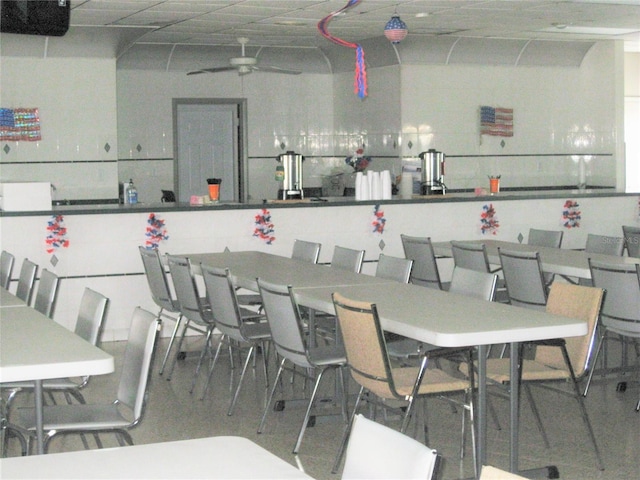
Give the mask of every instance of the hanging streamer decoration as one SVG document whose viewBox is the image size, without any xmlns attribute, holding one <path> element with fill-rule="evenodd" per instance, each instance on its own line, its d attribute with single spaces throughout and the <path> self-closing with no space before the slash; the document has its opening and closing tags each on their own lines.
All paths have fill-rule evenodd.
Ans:
<svg viewBox="0 0 640 480">
<path fill-rule="evenodd" d="M 268 209 L 262 209 L 259 213 L 255 215 L 254 228 L 253 236 L 257 237 L 263 241 L 268 245 L 270 245 L 274 242 L 276 237 L 272 234 L 275 232 L 274 225 L 271 221 L 271 215 Z"/>
<path fill-rule="evenodd" d="M 563 209 L 562 214 L 562 218 L 563 226 L 568 229 L 580 227 L 581 213 L 579 209 L 579 205 L 576 201 L 572 200 L 566 200 Z"/>
<path fill-rule="evenodd" d="M 145 235 L 148 238 L 145 242 L 145 248 L 151 250 L 157 250 L 159 246 L 160 241 L 167 240 L 169 239 L 164 220 L 157 217 L 154 213 L 150 213 L 147 222 L 146 232 Z"/>
<path fill-rule="evenodd" d="M 483 206 L 483 210 L 481 214 L 481 234 L 489 234 L 496 235 L 500 225 L 495 215 L 495 210 L 492 204 L 486 204 Z"/>
<path fill-rule="evenodd" d="M 329 15 L 321 20 L 317 25 L 318 29 L 322 36 L 326 38 L 332 42 L 345 47 L 356 49 L 356 66 L 354 82 L 354 91 L 362 100 L 367 94 L 367 82 L 363 48 L 358 44 L 346 41 L 342 39 L 332 36 L 327 29 L 329 22 L 335 17 L 339 15 L 348 9 L 360 3 L 361 0 L 351 0 L 341 9 L 333 12 Z"/>
<path fill-rule="evenodd" d="M 64 225 L 64 219 L 62 215 L 54 215 L 48 220 L 47 227 L 47 231 L 48 233 L 45 240 L 47 246 L 46 251 L 50 254 L 60 247 L 67 248 L 69 247 L 69 241 L 67 238 L 67 229 Z"/>
<path fill-rule="evenodd" d="M 383 234 L 386 222 L 386 218 L 384 216 L 384 211 L 381 210 L 379 204 L 374 205 L 374 219 L 372 223 L 373 227 L 373 233 Z"/>
</svg>

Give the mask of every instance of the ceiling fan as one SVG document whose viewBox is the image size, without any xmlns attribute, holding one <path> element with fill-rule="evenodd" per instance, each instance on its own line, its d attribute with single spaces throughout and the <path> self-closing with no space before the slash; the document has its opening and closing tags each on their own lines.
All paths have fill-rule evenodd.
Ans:
<svg viewBox="0 0 640 480">
<path fill-rule="evenodd" d="M 258 61 L 256 57 L 245 56 L 245 45 L 248 43 L 249 39 L 245 37 L 241 37 L 237 40 L 241 45 L 241 56 L 232 58 L 229 59 L 229 66 L 221 67 L 207 68 L 195 71 L 188 72 L 187 75 L 193 75 L 205 73 L 214 73 L 228 71 L 237 70 L 239 75 L 245 75 L 256 71 L 294 75 L 302 74 L 300 71 L 285 69 L 273 66 L 257 66 Z"/>
</svg>

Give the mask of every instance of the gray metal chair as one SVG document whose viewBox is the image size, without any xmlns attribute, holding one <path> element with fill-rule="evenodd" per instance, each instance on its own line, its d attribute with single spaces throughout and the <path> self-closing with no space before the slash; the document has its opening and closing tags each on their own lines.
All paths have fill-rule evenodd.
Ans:
<svg viewBox="0 0 640 480">
<path fill-rule="evenodd" d="M 53 318 L 59 289 L 60 278 L 55 274 L 44 268 L 41 272 L 33 307 L 38 311 L 49 318 Z"/>
<path fill-rule="evenodd" d="M 293 246 L 292 251 L 291 258 L 309 262 L 314 264 L 318 262 L 318 260 L 321 248 L 321 244 L 319 243 L 296 239 Z"/>
<path fill-rule="evenodd" d="M 25 257 L 22 264 L 16 291 L 16 296 L 30 305 L 33 293 L 36 275 L 39 266 Z"/>
<path fill-rule="evenodd" d="M 585 252 L 611 255 L 618 256 L 622 256 L 625 245 L 625 241 L 624 237 L 604 236 L 605 235 L 588 234 L 585 247 Z M 593 286 L 594 284 L 592 279 L 582 278 L 578 278 L 578 284 L 585 286 Z"/>
<path fill-rule="evenodd" d="M 175 323 L 161 366 L 158 373 L 162 375 L 171 352 L 172 348 L 181 326 L 183 326 L 183 319 L 177 299 L 173 297 L 162 260 L 157 249 L 148 249 L 139 245 L 139 251 L 143 264 L 147 281 L 153 301 L 159 307 L 158 318 L 167 318 Z M 171 370 L 166 378 L 170 380 L 172 372 Z"/>
<path fill-rule="evenodd" d="M 236 403 L 241 389 L 246 371 L 257 347 L 261 347 L 263 358 L 265 384 L 268 388 L 268 374 L 267 370 L 268 352 L 268 343 L 271 338 L 271 333 L 264 315 L 239 307 L 236 296 L 236 289 L 229 270 L 212 267 L 201 264 L 201 268 L 208 299 L 217 328 L 222 334 L 221 338 L 210 366 L 205 387 L 202 393 L 201 400 L 206 394 L 222 347 L 226 342 L 231 349 L 235 348 L 239 350 L 244 346 L 249 346 L 248 351 L 236 389 L 227 414 L 232 415 Z"/>
<path fill-rule="evenodd" d="M 590 260 L 591 275 L 595 286 L 605 290 L 606 294 L 600 316 L 599 337 L 594 359 L 595 365 L 605 342 L 611 338 L 611 334 L 618 335 L 621 340 L 633 340 L 639 362 L 640 360 L 640 268 L 636 265 L 629 265 L 611 264 Z M 584 394 L 586 396 L 592 380 L 594 370 L 592 369 L 585 387 Z M 623 347 L 621 365 L 624 369 L 626 365 L 626 348 Z M 607 366 L 605 360 L 605 371 Z"/>
<path fill-rule="evenodd" d="M 376 277 L 392 280 L 402 283 L 408 283 L 409 281 L 413 264 L 413 260 L 380 254 L 375 274 Z"/>
<path fill-rule="evenodd" d="M 108 310 L 109 299 L 103 295 L 89 288 L 85 288 L 80 304 L 74 331 L 77 335 L 93 345 L 99 346 L 102 329 Z M 57 392 L 63 393 L 68 403 L 72 403 L 71 397 L 75 398 L 78 403 L 86 403 L 81 391 L 89 382 L 90 376 L 85 376 L 79 381 L 69 378 L 49 379 L 43 380 L 42 385 L 43 391 L 50 395 Z M 6 403 L 6 408 L 9 409 L 16 395 L 23 392 L 32 392 L 34 387 L 33 382 L 15 382 L 11 383 L 2 383 L 1 388 L 9 392 Z"/>
<path fill-rule="evenodd" d="M 448 290 L 449 284 L 443 284 L 441 280 L 437 263 L 430 237 L 415 237 L 401 234 L 401 239 L 405 255 L 405 258 L 413 260 L 413 266 L 411 271 L 410 282 L 414 284 L 442 290 Z"/>
<path fill-rule="evenodd" d="M 412 438 L 377 422 L 368 419 L 361 414 L 357 414 L 354 421 L 345 456 L 345 463 L 340 480 L 371 478 L 391 478 L 399 480 L 406 480 L 419 478 L 427 480 L 438 478 L 438 474 L 441 459 L 437 452 Z"/>
<path fill-rule="evenodd" d="M 258 284 L 276 352 L 282 358 L 257 432 L 262 433 L 267 417 L 268 412 L 272 408 L 274 395 L 283 372 L 288 365 L 293 365 L 293 374 L 299 374 L 308 377 L 313 372 L 315 381 L 306 409 L 303 422 L 293 449 L 294 454 L 298 453 L 306 429 L 322 378 L 327 370 L 335 370 L 340 380 L 337 394 L 341 397 L 342 413 L 345 423 L 347 419 L 347 410 L 345 390 L 344 372 L 342 367 L 346 365 L 346 357 L 343 345 L 312 346 L 304 332 L 304 328 L 299 309 L 292 290 L 291 286 L 275 284 L 258 279 Z M 294 366 L 301 367 L 302 371 Z M 279 405 L 284 406 L 281 400 Z"/>
<path fill-rule="evenodd" d="M 503 249 L 499 249 L 499 253 L 509 301 L 511 305 L 540 310 L 545 310 L 547 301 L 547 290 L 544 279 L 539 254 L 538 252 L 529 252 L 511 251 Z"/>
<path fill-rule="evenodd" d="M 357 250 L 343 247 L 335 245 L 330 266 L 333 268 L 337 268 L 345 270 L 352 271 L 360 274 L 365 254 L 365 250 Z"/>
<path fill-rule="evenodd" d="M 182 316 L 187 318 L 179 340 L 171 367 L 172 371 L 183 342 L 187 329 L 191 328 L 205 335 L 205 342 L 200 355 L 193 378 L 190 392 L 193 392 L 202 365 L 207 354 L 213 351 L 211 339 L 215 324 L 211 309 L 206 300 L 200 293 L 194 276 L 190 260 L 186 257 L 171 255 L 167 255 L 168 264 L 176 295 Z"/>
<path fill-rule="evenodd" d="M 15 257 L 10 253 L 4 250 L 0 254 L 0 287 L 8 290 L 10 285 L 12 272 L 15 261 Z"/>
<path fill-rule="evenodd" d="M 116 399 L 112 403 L 71 405 L 48 405 L 44 407 L 45 453 L 51 440 L 58 434 L 115 433 L 120 445 L 133 445 L 133 441 L 128 431 L 142 420 L 146 401 L 148 381 L 153 363 L 153 355 L 160 326 L 160 321 L 156 315 L 137 307 L 133 313 Z M 31 408 L 21 408 L 16 410 L 15 418 L 11 418 L 12 422 L 23 432 L 29 435 L 29 444 L 36 435 L 35 409 Z M 98 447 L 103 447 L 98 439 Z"/>
<path fill-rule="evenodd" d="M 489 261 L 485 243 L 479 243 L 455 241 L 451 241 L 452 249 L 452 254 L 454 261 L 454 266 L 486 273 L 497 273 L 501 271 L 502 267 L 492 268 Z M 496 295 L 495 300 L 504 303 L 508 303 L 508 297 L 506 291 L 505 280 L 499 276 L 496 287 Z"/>
<path fill-rule="evenodd" d="M 624 240 L 627 251 L 628 256 L 633 257 L 640 258 L 640 227 L 626 226 L 622 226 Z"/>
<path fill-rule="evenodd" d="M 549 230 L 544 230 L 531 228 L 529 231 L 528 240 L 527 242 L 529 245 L 553 248 L 561 248 L 561 245 L 563 237 L 563 231 Z M 551 273 L 543 273 L 545 284 L 548 289 L 555 277 L 555 274 Z"/>
</svg>

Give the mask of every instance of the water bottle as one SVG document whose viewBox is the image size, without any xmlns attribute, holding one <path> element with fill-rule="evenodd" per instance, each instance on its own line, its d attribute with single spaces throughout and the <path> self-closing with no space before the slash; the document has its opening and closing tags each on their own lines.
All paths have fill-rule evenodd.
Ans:
<svg viewBox="0 0 640 480">
<path fill-rule="evenodd" d="M 126 189 L 127 204 L 132 204 L 132 205 L 137 203 L 138 201 L 138 194 L 133 182 L 131 178 L 129 184 L 127 191 Z"/>
</svg>

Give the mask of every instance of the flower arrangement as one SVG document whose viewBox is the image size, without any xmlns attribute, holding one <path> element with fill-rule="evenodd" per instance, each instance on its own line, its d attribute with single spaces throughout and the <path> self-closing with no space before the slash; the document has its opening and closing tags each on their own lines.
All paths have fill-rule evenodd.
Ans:
<svg viewBox="0 0 640 480">
<path fill-rule="evenodd" d="M 360 148 L 356 150 L 355 155 L 347 157 L 345 160 L 345 163 L 353 168 L 355 172 L 363 172 L 367 168 L 369 164 L 372 160 L 370 156 L 363 156 L 364 150 Z"/>
</svg>

